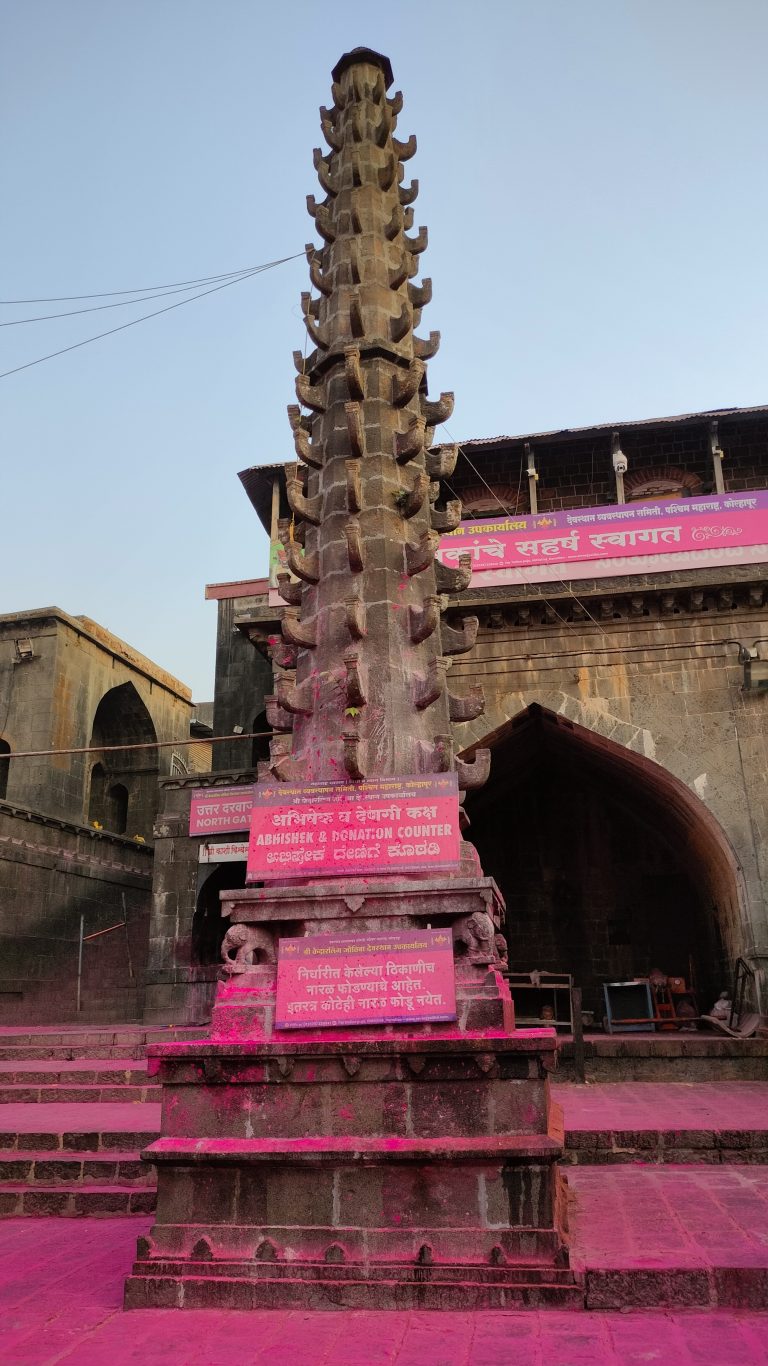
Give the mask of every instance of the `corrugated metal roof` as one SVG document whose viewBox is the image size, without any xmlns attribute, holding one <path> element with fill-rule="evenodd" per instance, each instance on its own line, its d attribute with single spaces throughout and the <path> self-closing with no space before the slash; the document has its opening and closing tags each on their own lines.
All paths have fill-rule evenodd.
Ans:
<svg viewBox="0 0 768 1366">
<path fill-rule="evenodd" d="M 585 438 L 593 434 L 615 431 L 626 431 L 648 427 L 682 424 L 691 424 L 734 417 L 768 416 L 768 405 L 751 407 L 737 407 L 716 409 L 676 415 L 651 418 L 608 422 L 582 427 L 558 429 L 530 433 L 481 438 L 470 438 L 458 444 L 474 449 L 517 442 L 550 440 L 563 440 Z"/>
<path fill-rule="evenodd" d="M 695 425 L 717 420 L 768 417 L 768 406 L 761 405 L 752 407 L 731 407 L 653 418 L 609 422 L 583 427 L 557 429 L 532 433 L 468 439 L 459 443 L 463 450 L 476 452 L 528 442 L 557 443 L 589 438 L 594 435 L 607 434 L 613 431 L 624 433 L 634 430 L 677 425 Z M 285 470 L 295 465 L 295 461 L 252 467 L 239 473 L 239 477 L 254 508 L 268 533 L 270 529 L 272 486 L 275 475 L 279 477 L 283 502 L 281 515 L 288 515 L 284 504 Z"/>
<path fill-rule="evenodd" d="M 285 499 L 285 470 L 290 465 L 296 465 L 294 461 L 287 464 L 279 463 L 263 466 L 254 466 L 242 471 L 238 475 L 250 501 L 267 533 L 271 531 L 272 486 L 276 475 L 280 483 L 282 499 Z M 285 507 L 280 513 L 285 516 Z"/>
</svg>

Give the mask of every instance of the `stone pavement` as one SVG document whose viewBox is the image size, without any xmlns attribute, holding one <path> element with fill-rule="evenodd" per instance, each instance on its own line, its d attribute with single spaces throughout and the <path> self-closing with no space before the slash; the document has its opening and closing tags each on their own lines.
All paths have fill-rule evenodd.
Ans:
<svg viewBox="0 0 768 1366">
<path fill-rule="evenodd" d="M 620 1165 L 568 1168 L 572 1269 L 586 1272 L 586 1306 L 593 1309 L 651 1305 L 768 1307 L 768 1168 L 764 1166 L 648 1166 Z"/>
<path fill-rule="evenodd" d="M 146 1217 L 76 1221 L 11 1219 L 0 1224 L 0 1361 L 26 1366 L 128 1366 L 321 1366 L 506 1366 L 626 1366 L 650 1362 L 665 1366 L 768 1366 L 768 1316 L 744 1311 L 593 1313 L 550 1311 L 463 1313 L 330 1312 L 272 1311 L 234 1312 L 157 1310 L 121 1312 L 123 1281 L 138 1234 L 149 1229 Z"/>
<path fill-rule="evenodd" d="M 594 1129 L 635 1130 L 671 1129 L 748 1129 L 768 1131 L 768 1080 L 762 1081 L 732 1081 L 705 1083 L 617 1082 L 589 1084 L 585 1086 L 557 1082 L 552 1089 L 554 1098 L 563 1104 L 567 1127 L 574 1130 Z"/>
<path fill-rule="evenodd" d="M 598 1163 L 627 1162 L 768 1163 L 768 1081 L 720 1081 L 711 1083 L 614 1082 L 582 1086 L 560 1083 L 553 1086 L 553 1097 L 563 1108 L 567 1162 Z"/>
</svg>

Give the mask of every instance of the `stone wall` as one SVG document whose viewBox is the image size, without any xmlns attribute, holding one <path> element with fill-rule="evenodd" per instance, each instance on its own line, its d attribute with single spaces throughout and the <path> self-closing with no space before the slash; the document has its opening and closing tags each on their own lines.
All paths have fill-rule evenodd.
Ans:
<svg viewBox="0 0 768 1366">
<path fill-rule="evenodd" d="M 235 620 L 253 601 L 246 598 L 222 598 L 218 603 L 216 655 L 216 674 L 213 727 L 214 735 L 231 735 L 235 726 L 240 726 L 245 734 L 266 727 L 263 696 L 271 694 L 273 683 L 271 666 L 235 625 Z M 233 740 L 213 745 L 212 768 L 216 771 L 228 771 L 238 766 L 251 767 L 255 757 L 267 757 L 269 750 L 266 741 L 254 756 L 254 741 L 237 739 L 233 734 Z"/>
<path fill-rule="evenodd" d="M 147 952 L 152 863 L 151 842 L 159 772 L 170 772 L 175 743 L 184 762 L 192 708 L 189 689 L 89 618 L 71 617 L 54 607 L 0 617 L 0 739 L 11 748 L 0 814 L 0 1014 L 4 1020 L 72 1020 L 76 1012 L 77 947 L 81 912 L 86 936 L 128 919 L 128 926 L 86 942 L 83 955 L 82 1012 L 92 1018 L 139 1018 L 143 1007 L 142 988 Z M 81 753 L 95 744 L 99 752 Z"/>
<path fill-rule="evenodd" d="M 126 926 L 85 942 L 83 950 L 81 1018 L 91 1020 L 125 1020 L 142 1018 L 142 972 L 146 961 L 152 864 L 151 848 L 105 833 L 100 833 L 2 801 L 0 809 L 0 1017 L 3 1023 L 67 1022 L 77 1019 L 77 977 L 80 916 L 86 937 L 127 920 Z"/>
<path fill-rule="evenodd" d="M 146 712 L 149 730 L 157 741 L 187 740 L 192 707 L 189 689 L 89 619 L 70 617 L 55 608 L 0 618 L 0 735 L 11 748 L 6 799 L 65 820 L 88 823 L 90 775 L 97 756 L 78 753 L 13 760 L 17 751 L 85 748 L 91 743 L 97 710 L 104 696 L 123 686 L 133 705 L 123 739 L 141 738 L 135 717 Z M 156 773 L 171 771 L 171 750 L 150 751 L 144 766 L 152 772 L 151 796 L 154 803 Z M 150 838 L 153 810 L 141 801 L 130 818 L 135 828 L 125 832 Z M 19 661 L 15 641 L 29 638 L 33 657 Z"/>
</svg>

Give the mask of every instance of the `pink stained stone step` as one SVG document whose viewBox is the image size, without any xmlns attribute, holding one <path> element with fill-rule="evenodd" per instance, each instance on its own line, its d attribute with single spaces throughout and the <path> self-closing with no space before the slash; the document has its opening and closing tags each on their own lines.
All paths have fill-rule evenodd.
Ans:
<svg viewBox="0 0 768 1366">
<path fill-rule="evenodd" d="M 47 1185 L 124 1182 L 130 1184 L 155 1184 L 152 1165 L 142 1160 L 139 1151 L 132 1149 L 113 1149 L 100 1151 L 67 1149 L 31 1149 L 0 1150 L 0 1183 L 5 1186 L 20 1182 L 26 1185 Z"/>
<path fill-rule="evenodd" d="M 149 1102 L 160 1103 L 161 1088 L 150 1084 L 142 1085 L 93 1084 L 81 1085 L 70 1084 L 34 1085 L 17 1084 L 5 1086 L 0 1079 L 0 1106 L 25 1103 L 50 1104 L 102 1104 L 115 1102 L 136 1104 Z"/>
<path fill-rule="evenodd" d="M 32 1060 L 26 1059 L 0 1061 L 0 1085 L 14 1075 L 40 1077 L 46 1079 L 59 1074 L 78 1076 L 84 1073 L 94 1072 L 103 1075 L 115 1075 L 130 1074 L 134 1076 L 147 1076 L 147 1065 L 145 1060 L 126 1057 L 98 1059 L 86 1056 L 72 1059 L 44 1058 Z"/>
<path fill-rule="evenodd" d="M 0 1218 L 46 1218 L 129 1215 L 139 1215 L 153 1212 L 156 1202 L 156 1193 L 154 1187 L 116 1183 L 103 1185 L 91 1184 L 63 1186 L 0 1185 Z"/>
<path fill-rule="evenodd" d="M 552 1088 L 555 1101 L 562 1107 L 565 1132 L 565 1161 L 570 1164 L 624 1162 L 768 1163 L 768 1082 L 725 1082 L 708 1084 L 665 1083 L 613 1083 L 583 1086 L 560 1084 Z"/>
<path fill-rule="evenodd" d="M 213 1158 L 249 1161 L 304 1162 L 351 1160 L 451 1160 L 455 1158 L 496 1159 L 507 1155 L 521 1157 L 549 1157 L 559 1152 L 561 1144 L 545 1135 L 497 1135 L 478 1137 L 420 1138 L 349 1136 L 323 1136 L 300 1138 L 271 1137 L 267 1138 L 160 1138 L 151 1145 L 153 1159 L 173 1161 L 183 1157 L 192 1162 Z"/>
<path fill-rule="evenodd" d="M 154 1103 L 111 1102 L 107 1103 L 51 1104 L 11 1104 L 0 1107 L 0 1134 L 54 1134 L 95 1132 L 102 1134 L 140 1133 L 145 1134 L 160 1133 L 160 1104 Z"/>
<path fill-rule="evenodd" d="M 669 1130 L 736 1130 L 768 1131 L 768 1079 L 764 1081 L 741 1081 L 702 1083 L 621 1082 L 578 1084 L 555 1083 L 552 1088 L 553 1097 L 562 1105 L 566 1129 L 570 1131 Z"/>
<path fill-rule="evenodd" d="M 568 1199 L 571 1233 L 571 1266 L 587 1275 L 587 1307 L 726 1305 L 768 1309 L 768 1168 L 761 1166 L 624 1166 L 568 1168 Z"/>
<path fill-rule="evenodd" d="M 97 1043 L 106 1040 L 113 1042 L 153 1039 L 157 1040 L 178 1037 L 186 1038 L 206 1036 L 206 1026 L 159 1026 L 136 1023 L 90 1024 L 76 1025 L 70 1023 L 61 1025 L 49 1024 L 36 1026 L 0 1025 L 0 1042 L 66 1038 L 85 1043 Z"/>
<path fill-rule="evenodd" d="M 2 1354 L 6 1360 L 36 1366 L 55 1361 L 60 1366 L 127 1366 L 138 1361 L 199 1366 L 294 1366 L 294 1362 L 323 1366 L 493 1366 L 513 1359 L 516 1366 L 630 1366 L 645 1362 L 692 1366 L 716 1363 L 726 1366 L 765 1366 L 768 1362 L 768 1317 L 759 1313 L 720 1310 L 592 1312 L 553 1309 L 487 1312 L 369 1311 L 309 1313 L 298 1310 L 230 1311 L 164 1309 L 121 1313 L 123 1281 L 134 1252 L 137 1235 L 150 1232 L 150 1218 L 79 1218 L 76 1225 L 59 1219 L 10 1219 L 0 1224 L 0 1300 L 3 1312 Z"/>
<path fill-rule="evenodd" d="M 32 1044 L 11 1047 L 0 1042 L 0 1062 L 33 1061 L 51 1060 L 65 1062 L 80 1058 L 99 1061 L 115 1059 L 123 1059 L 127 1056 L 137 1061 L 144 1059 L 146 1055 L 146 1046 L 142 1041 L 129 1046 L 124 1042 L 113 1045 L 100 1045 L 96 1046 L 71 1044 L 63 1045 Z"/>
</svg>

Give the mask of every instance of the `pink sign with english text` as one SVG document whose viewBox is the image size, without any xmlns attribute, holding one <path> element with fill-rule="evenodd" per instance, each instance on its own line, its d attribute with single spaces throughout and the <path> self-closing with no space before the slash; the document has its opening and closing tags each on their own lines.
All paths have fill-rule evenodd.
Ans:
<svg viewBox="0 0 768 1366">
<path fill-rule="evenodd" d="M 258 783 L 254 788 L 246 879 L 248 883 L 308 876 L 362 875 L 455 868 L 460 856 L 458 786 L 455 772 L 433 775 L 399 776 L 359 782 L 291 783 Z"/>
<path fill-rule="evenodd" d="M 249 827 L 254 790 L 252 785 L 231 785 L 227 786 L 196 789 L 191 794 L 189 836 L 209 836 L 213 834 L 247 832 Z"/>
<path fill-rule="evenodd" d="M 455 983 L 451 929 L 415 931 L 407 929 L 400 934 L 357 934 L 341 936 L 317 935 L 279 940 L 275 1026 L 279 1029 L 346 1027 L 357 1025 L 451 1021 L 456 1018 Z"/>
</svg>

